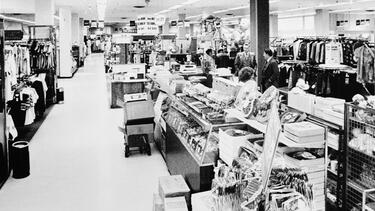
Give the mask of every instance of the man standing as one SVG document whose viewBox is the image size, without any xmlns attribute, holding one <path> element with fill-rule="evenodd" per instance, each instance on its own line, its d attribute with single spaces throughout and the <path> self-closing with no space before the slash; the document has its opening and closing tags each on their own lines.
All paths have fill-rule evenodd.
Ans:
<svg viewBox="0 0 375 211">
<path fill-rule="evenodd" d="M 235 60 L 235 66 L 236 70 L 235 74 L 237 77 L 239 72 L 242 68 L 246 67 L 250 67 L 254 69 L 256 68 L 256 60 L 255 55 L 250 53 L 250 47 L 248 43 L 245 43 L 243 46 L 244 52 L 238 53 Z"/>
<path fill-rule="evenodd" d="M 268 49 L 267 48 L 264 52 L 264 57 L 266 61 L 266 63 L 263 69 L 262 74 L 262 91 L 264 91 L 269 88 L 269 87 L 274 86 L 277 88 L 278 88 L 279 78 L 279 70 L 277 61 L 274 59 L 273 58 L 273 54 L 272 50 Z"/>
</svg>

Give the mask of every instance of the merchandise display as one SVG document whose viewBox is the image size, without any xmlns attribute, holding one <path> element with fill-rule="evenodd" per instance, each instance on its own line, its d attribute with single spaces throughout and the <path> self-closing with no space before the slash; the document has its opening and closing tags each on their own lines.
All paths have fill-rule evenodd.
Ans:
<svg viewBox="0 0 375 211">
<path fill-rule="evenodd" d="M 190 0 L 182 1 L 152 0 L 138 1 L 102 0 L 72 1 L 68 2 L 39 0 L 34 2 L 3 0 L 0 13 L 0 113 L 3 118 L 0 130 L 4 137 L 0 137 L 0 188 L 11 173 L 14 158 L 10 152 L 12 144 L 17 141 L 30 141 L 49 112 L 62 112 L 51 107 L 58 102 L 64 107 L 64 88 L 58 86 L 58 77 L 66 80 L 66 103 L 73 112 L 95 110 L 95 115 L 78 114 L 84 118 L 97 117 L 100 123 L 118 117 L 123 121 L 118 128 L 122 136 L 126 165 L 109 164 L 121 168 L 142 168 L 150 183 L 159 177 L 158 193 L 153 192 L 143 199 L 126 201 L 124 210 L 142 210 L 153 194 L 153 211 L 339 211 L 375 211 L 375 12 L 375 0 L 305 1 L 269 0 L 208 1 Z M 78 84 L 87 90 L 97 101 L 103 92 L 109 111 L 104 113 L 99 103 L 92 106 L 73 105 L 87 100 L 73 100 L 70 95 L 79 94 L 71 91 L 76 81 L 89 80 L 97 86 Z M 91 131 L 79 127 L 82 121 L 74 121 L 66 130 L 74 135 L 82 146 L 88 142 L 77 133 Z M 140 170 L 126 169 L 125 180 L 139 178 Z M 165 175 L 148 166 L 150 160 L 161 163 Z M 104 78 L 106 92 L 93 91 L 101 83 Z M 134 199 L 152 185 L 147 185 L 134 193 Z M 72 122 L 74 114 L 66 113 L 67 119 Z M 100 136 L 96 134 L 89 138 L 101 139 L 107 135 Z M 130 156 L 132 151 L 139 151 L 141 155 Z M 91 72 L 100 67 L 101 75 Z M 101 160 L 103 166 L 113 159 Z M 105 150 L 115 148 L 102 145 Z M 39 159 L 32 158 L 33 166 Z M 99 168 L 113 171 L 117 168 Z M 57 155 L 70 156 L 71 152 Z M 59 161 L 71 160 L 63 157 Z M 78 77 L 71 79 L 76 72 Z"/>
</svg>

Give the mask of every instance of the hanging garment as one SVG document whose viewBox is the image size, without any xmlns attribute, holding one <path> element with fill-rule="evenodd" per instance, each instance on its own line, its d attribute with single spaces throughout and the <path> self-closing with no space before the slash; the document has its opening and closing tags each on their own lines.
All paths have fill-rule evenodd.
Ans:
<svg viewBox="0 0 375 211">
<path fill-rule="evenodd" d="M 45 93 L 43 87 L 43 83 L 40 81 L 34 81 L 32 85 L 32 88 L 34 88 L 38 96 L 37 102 L 35 104 L 35 113 L 37 118 L 38 118 L 42 117 L 45 111 L 46 105 L 45 97 Z"/>
<path fill-rule="evenodd" d="M 332 65 L 338 65 L 342 63 L 343 61 L 342 46 L 340 43 L 336 42 L 330 42 L 325 45 L 325 54 L 326 52 L 325 59 L 325 64 Z"/>
<path fill-rule="evenodd" d="M 363 45 L 363 46 L 356 49 L 354 53 L 355 57 L 356 58 L 358 62 L 357 69 L 357 81 L 360 83 L 375 83 L 374 60 L 375 62 L 375 50 L 374 48 L 370 48 L 366 45 Z"/>
<path fill-rule="evenodd" d="M 35 105 L 37 102 L 39 97 L 37 93 L 34 88 L 28 87 L 23 89 L 22 90 L 20 93 L 21 101 L 26 101 L 26 99 L 24 99 L 24 96 L 29 96 L 29 97 L 31 101 L 32 105 Z M 35 110 L 34 106 L 31 106 L 26 111 L 25 116 L 25 120 L 24 125 L 29 125 L 33 123 L 36 117 Z"/>
</svg>

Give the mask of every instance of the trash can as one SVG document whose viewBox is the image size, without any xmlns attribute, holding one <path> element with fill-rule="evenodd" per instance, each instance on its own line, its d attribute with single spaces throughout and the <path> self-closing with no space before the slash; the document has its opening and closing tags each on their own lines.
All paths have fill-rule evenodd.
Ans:
<svg viewBox="0 0 375 211">
<path fill-rule="evenodd" d="M 13 167 L 12 165 L 13 171 L 13 178 L 19 179 L 24 178 L 30 175 L 30 171 L 29 152 L 29 143 L 25 141 L 19 141 L 12 144 L 12 151 L 11 156 Z"/>
<path fill-rule="evenodd" d="M 62 104 L 64 103 L 64 89 L 65 88 L 61 87 L 57 89 L 57 103 Z"/>
</svg>

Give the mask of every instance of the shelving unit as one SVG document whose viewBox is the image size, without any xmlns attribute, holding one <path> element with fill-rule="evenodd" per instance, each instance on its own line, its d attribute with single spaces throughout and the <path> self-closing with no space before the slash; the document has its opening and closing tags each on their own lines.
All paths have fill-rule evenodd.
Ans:
<svg viewBox="0 0 375 211">
<path fill-rule="evenodd" d="M 358 118 L 358 114 L 366 115 L 370 117 L 375 115 L 375 110 L 368 108 L 362 108 L 352 104 L 348 103 L 345 106 L 345 138 L 347 146 L 346 145 L 347 165 L 347 176 L 346 174 L 347 188 L 346 201 L 348 210 L 355 208 L 355 209 L 372 210 L 370 209 L 366 208 L 364 203 L 375 203 L 375 194 L 367 194 L 367 202 L 363 201 L 364 193 L 375 188 L 375 179 L 374 175 L 375 167 L 375 156 L 359 149 L 356 145 L 351 143 L 352 139 L 356 139 L 360 145 L 362 140 L 352 134 L 354 129 L 371 139 L 375 138 L 375 125 L 370 122 L 366 122 Z"/>
<path fill-rule="evenodd" d="M 320 142 L 314 143 L 302 144 L 296 143 L 286 137 L 285 136 L 283 132 L 281 132 L 279 138 L 279 142 L 284 144 L 288 147 L 293 148 L 324 148 L 325 152 L 324 179 L 323 181 L 326 181 L 327 177 L 327 169 L 328 151 L 326 143 L 326 138 Z M 239 111 L 235 109 L 229 109 L 225 111 L 230 117 L 239 119 L 241 121 L 247 124 L 251 127 L 257 130 L 262 133 L 266 133 L 267 127 L 267 125 L 260 123 L 255 120 L 250 120 L 244 117 L 244 115 Z M 324 188 L 323 190 L 325 196 L 326 194 L 326 182 L 324 182 Z M 326 210 L 319 208 L 315 208 L 313 204 L 313 210 Z M 285 164 L 290 167 L 296 167 L 292 164 Z M 327 132 L 327 127 L 321 124 L 317 124 L 324 127 L 325 127 Z M 314 123 L 316 121 L 310 120 Z M 308 170 L 309 171 L 312 169 Z"/>
</svg>

